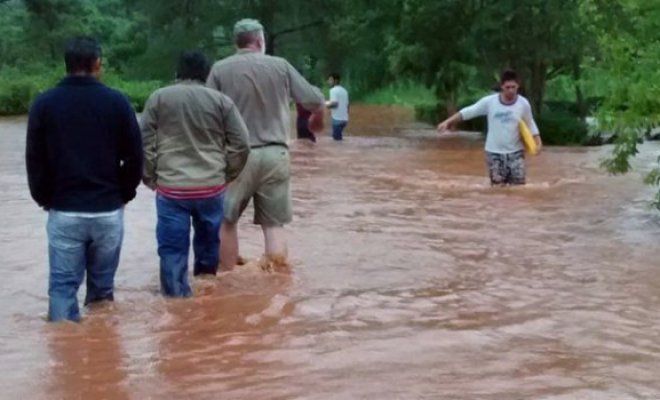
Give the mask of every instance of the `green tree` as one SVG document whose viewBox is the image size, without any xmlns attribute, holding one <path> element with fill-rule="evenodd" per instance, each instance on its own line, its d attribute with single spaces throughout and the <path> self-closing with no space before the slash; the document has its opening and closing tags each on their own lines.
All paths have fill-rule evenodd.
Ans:
<svg viewBox="0 0 660 400">
<path fill-rule="evenodd" d="M 340 72 L 350 85 L 353 97 L 358 97 L 363 94 L 383 86 L 396 79 L 390 67 L 387 47 L 391 38 L 397 36 L 400 17 L 401 0 L 382 0 L 377 2 L 372 0 L 340 0 L 323 10 L 324 14 L 329 16 L 321 29 L 318 46 L 318 57 L 325 72 Z"/>
<path fill-rule="evenodd" d="M 389 44 L 387 49 L 390 54 L 390 65 L 395 73 L 414 76 L 421 80 L 426 86 L 435 90 L 438 99 L 444 99 L 445 111 L 449 114 L 456 110 L 458 90 L 465 84 L 470 73 L 470 68 L 477 60 L 471 30 L 476 17 L 482 5 L 480 0 L 448 0 L 442 1 L 402 0 L 398 9 L 401 18 L 399 31 L 389 37 Z"/>
<path fill-rule="evenodd" d="M 598 129 L 614 132 L 618 138 L 612 157 L 602 164 L 611 172 L 615 174 L 627 173 L 631 168 L 630 158 L 638 153 L 638 144 L 643 134 L 660 124 L 660 0 L 626 0 L 618 2 L 615 7 L 605 1 L 591 0 L 585 3 L 585 7 L 593 18 L 592 22 L 603 50 L 595 66 L 608 83 L 607 94 L 597 113 Z M 647 175 L 646 182 L 657 186 L 660 182 L 660 171 L 657 167 Z M 655 203 L 660 209 L 660 191 Z"/>
<path fill-rule="evenodd" d="M 30 47 L 25 28 L 28 15 L 22 3 L 17 0 L 5 0 L 0 3 L 0 67 L 25 63 L 32 58 L 31 53 L 25 49 Z"/>
<path fill-rule="evenodd" d="M 90 12 L 90 3 L 83 0 L 23 0 L 30 19 L 27 28 L 28 38 L 42 54 L 46 54 L 50 62 L 61 59 L 61 49 L 65 41 L 72 36 L 86 31 L 86 17 Z"/>
<path fill-rule="evenodd" d="M 581 18 L 579 0 L 529 0 L 524 2 L 515 0 L 488 1 L 484 1 L 474 25 L 474 40 L 483 64 L 491 75 L 498 69 L 510 67 L 520 72 L 531 103 L 536 113 L 541 113 L 546 91 L 547 82 L 562 73 L 571 73 L 577 81 L 580 80 L 582 60 L 591 37 L 584 33 Z M 579 85 L 576 89 L 576 100 L 581 108 L 584 103 Z"/>
</svg>

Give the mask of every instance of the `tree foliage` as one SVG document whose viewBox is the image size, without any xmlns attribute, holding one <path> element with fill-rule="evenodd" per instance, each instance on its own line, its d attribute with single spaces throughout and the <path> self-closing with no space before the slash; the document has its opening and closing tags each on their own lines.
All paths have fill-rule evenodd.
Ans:
<svg viewBox="0 0 660 400">
<path fill-rule="evenodd" d="M 592 16 L 593 29 L 597 34 L 601 50 L 598 59 L 594 60 L 594 68 L 606 78 L 608 94 L 599 108 L 597 114 L 599 129 L 611 131 L 618 137 L 612 157 L 602 163 L 613 174 L 627 173 L 631 168 L 630 158 L 638 153 L 638 145 L 644 134 L 660 125 L 660 0 L 625 0 L 613 4 L 605 1 L 593 0 L 584 3 L 585 10 Z M 660 170 L 656 168 L 647 175 L 646 182 L 655 185 L 659 183 Z M 655 205 L 660 209 L 660 191 L 656 198 Z"/>
<path fill-rule="evenodd" d="M 495 85 L 498 71 L 511 66 L 523 76 L 523 89 L 540 118 L 561 124 L 562 137 L 556 137 L 558 143 L 579 142 L 579 135 L 572 135 L 570 124 L 581 127 L 593 104 L 600 104 L 596 115 L 599 129 L 616 133 L 618 141 L 612 158 L 603 164 L 613 173 L 623 173 L 630 169 L 630 157 L 637 153 L 639 137 L 660 124 L 660 0 L 238 0 L 0 0 L 0 113 L 23 111 L 30 96 L 52 81 L 61 69 L 61 50 L 66 39 L 76 34 L 92 35 L 103 42 L 105 69 L 118 78 L 151 82 L 145 85 L 129 84 L 137 104 L 142 96 L 138 90 L 173 78 L 176 58 L 183 49 L 198 48 L 215 60 L 233 52 L 231 33 L 233 22 L 244 17 L 258 18 L 265 26 L 269 53 L 286 57 L 317 85 L 328 72 L 341 72 L 354 98 L 403 81 L 422 83 L 439 101 L 426 108 L 438 117 L 485 93 Z M 657 184 L 659 172 L 653 172 L 646 181 Z M 561 97 L 548 102 L 548 93 L 559 93 Z M 559 104 L 556 100 L 575 103 L 569 107 Z"/>
</svg>

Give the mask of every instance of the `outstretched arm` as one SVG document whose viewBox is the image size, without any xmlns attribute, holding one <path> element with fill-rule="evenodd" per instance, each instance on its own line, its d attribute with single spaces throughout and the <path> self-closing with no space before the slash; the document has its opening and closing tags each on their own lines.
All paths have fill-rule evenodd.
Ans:
<svg viewBox="0 0 660 400">
<path fill-rule="evenodd" d="M 456 124 L 462 121 L 463 120 L 460 112 L 458 112 L 453 115 L 440 123 L 437 127 L 437 131 L 441 134 L 443 134 L 450 129 Z"/>
<path fill-rule="evenodd" d="M 290 86 L 290 94 L 296 103 L 298 103 L 307 110 L 312 112 L 324 107 L 325 103 L 324 97 L 320 90 L 307 82 L 294 67 L 287 62 L 286 64 Z"/>
<path fill-rule="evenodd" d="M 443 133 L 457 123 L 462 121 L 471 119 L 480 116 L 486 115 L 488 112 L 488 97 L 484 97 L 472 105 L 464 108 L 447 119 L 439 124 L 437 128 L 438 132 L 442 134 Z"/>
</svg>

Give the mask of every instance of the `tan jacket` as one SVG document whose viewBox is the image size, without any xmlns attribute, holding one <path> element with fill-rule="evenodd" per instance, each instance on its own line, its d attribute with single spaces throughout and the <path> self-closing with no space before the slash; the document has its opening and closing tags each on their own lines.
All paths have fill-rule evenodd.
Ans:
<svg viewBox="0 0 660 400">
<path fill-rule="evenodd" d="M 239 109 L 249 131 L 250 145 L 254 147 L 269 144 L 287 144 L 290 130 L 290 103 L 291 99 L 313 112 L 324 105 L 324 97 L 319 89 L 309 84 L 293 67 L 289 62 L 282 58 L 266 55 L 250 50 L 243 49 L 231 56 L 215 63 L 207 81 L 207 86 L 220 91 L 230 97 Z"/>
<path fill-rule="evenodd" d="M 173 85 L 155 91 L 148 100 L 140 121 L 144 150 L 144 164 L 143 183 L 152 188 L 159 186 L 174 188 L 195 188 L 221 185 L 236 177 L 244 167 L 249 151 L 247 129 L 237 109 L 231 99 L 217 91 L 205 87 L 202 83 L 191 81 L 181 81 Z"/>
</svg>

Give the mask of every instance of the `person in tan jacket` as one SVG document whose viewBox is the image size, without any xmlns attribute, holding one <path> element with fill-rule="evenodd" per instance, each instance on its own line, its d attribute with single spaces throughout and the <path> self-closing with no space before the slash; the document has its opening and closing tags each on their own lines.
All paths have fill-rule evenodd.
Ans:
<svg viewBox="0 0 660 400">
<path fill-rule="evenodd" d="M 288 251 L 283 227 L 292 220 L 292 211 L 290 187 L 290 159 L 288 147 L 290 124 L 290 105 L 292 100 L 313 113 L 324 106 L 324 97 L 319 89 L 309 84 L 288 61 L 282 58 L 265 55 L 264 27 L 255 19 L 243 19 L 234 25 L 234 36 L 237 53 L 214 64 L 206 85 L 222 92 L 233 100 L 247 125 L 251 150 L 245 169 L 228 188 L 225 200 L 225 213 L 221 231 L 221 262 L 224 269 L 231 269 L 236 265 L 238 258 L 238 242 L 237 225 L 239 218 L 251 199 L 254 203 L 254 222 L 263 228 L 266 257 L 286 259 Z"/>
<path fill-rule="evenodd" d="M 194 51 L 182 53 L 177 70 L 177 82 L 173 85 L 155 91 L 147 101 L 140 123 L 142 133 L 145 157 L 143 183 L 156 192 L 156 201 L 158 220 L 156 229 L 160 262 L 161 291 L 164 295 L 172 297 L 187 297 L 192 295 L 187 275 L 191 220 L 194 228 L 193 248 L 194 252 L 194 274 L 216 274 L 219 263 L 219 231 L 223 216 L 223 202 L 226 183 L 237 177 L 244 167 L 250 150 L 247 129 L 237 108 L 229 97 L 204 85 L 211 65 L 202 53 Z"/>
</svg>

